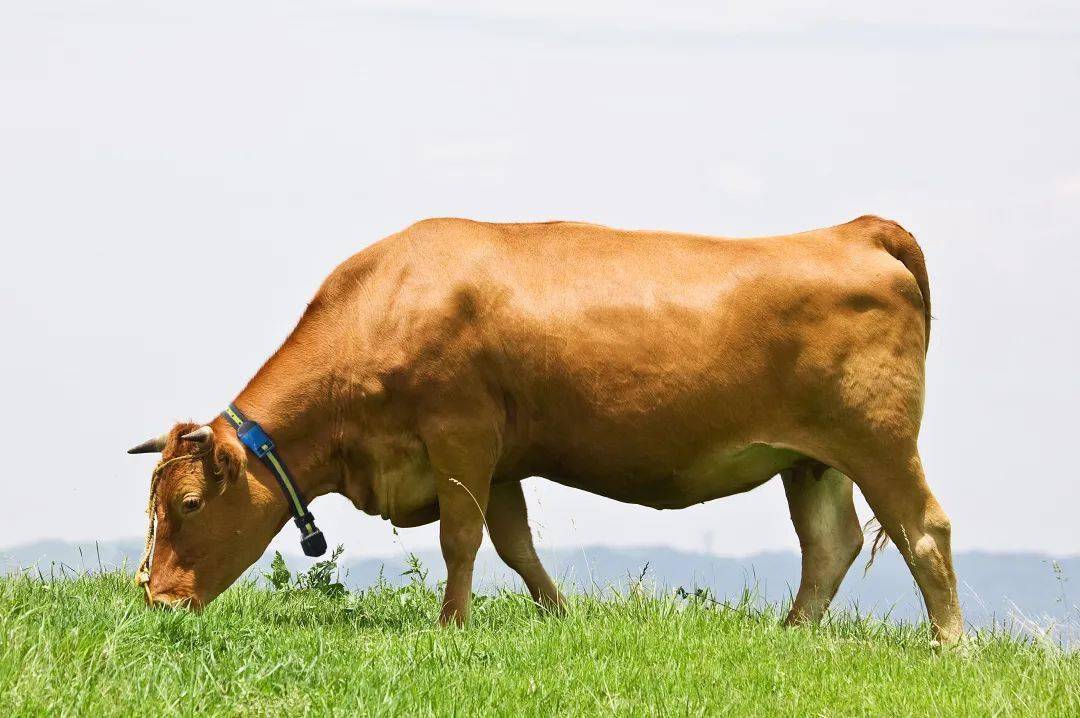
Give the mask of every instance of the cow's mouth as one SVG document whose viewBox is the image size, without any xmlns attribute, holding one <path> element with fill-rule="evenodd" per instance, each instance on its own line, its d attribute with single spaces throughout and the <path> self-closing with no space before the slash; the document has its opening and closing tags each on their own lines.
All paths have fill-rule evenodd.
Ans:
<svg viewBox="0 0 1080 718">
<path fill-rule="evenodd" d="M 196 612 L 200 612 L 203 608 L 203 604 L 196 596 L 180 596 L 165 592 L 163 593 L 155 593 L 146 601 L 151 608 L 167 610 L 188 610 Z"/>
</svg>

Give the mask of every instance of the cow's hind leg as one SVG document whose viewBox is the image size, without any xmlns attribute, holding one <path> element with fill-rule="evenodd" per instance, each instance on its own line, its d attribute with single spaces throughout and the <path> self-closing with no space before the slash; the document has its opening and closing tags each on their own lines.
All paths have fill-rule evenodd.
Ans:
<svg viewBox="0 0 1080 718">
<path fill-rule="evenodd" d="M 533 599 L 543 608 L 561 611 L 565 601 L 537 556 L 528 522 L 527 509 L 520 482 L 514 481 L 493 486 L 490 494 L 488 514 L 488 525 L 492 542 L 500 558 L 523 579 Z"/>
<path fill-rule="evenodd" d="M 958 599 L 956 578 L 952 563 L 950 521 L 926 483 L 919 457 L 916 452 L 903 462 L 878 465 L 872 463 L 856 468 L 852 475 L 884 529 L 902 553 L 923 595 L 935 639 L 944 645 L 955 644 L 963 634 L 963 622 Z"/>
<path fill-rule="evenodd" d="M 853 503 L 853 482 L 847 477 L 822 465 L 801 464 L 782 475 L 792 521 L 799 539 L 802 555 L 802 569 L 798 592 L 786 620 L 788 625 L 819 621 L 835 595 L 846 573 L 863 546 L 863 535 Z"/>
</svg>

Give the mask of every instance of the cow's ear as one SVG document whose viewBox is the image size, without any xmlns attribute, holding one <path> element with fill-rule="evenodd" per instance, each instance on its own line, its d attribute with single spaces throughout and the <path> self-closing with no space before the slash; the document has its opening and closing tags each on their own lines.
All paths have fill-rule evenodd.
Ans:
<svg viewBox="0 0 1080 718">
<path fill-rule="evenodd" d="M 235 436 L 229 435 L 222 437 L 216 434 L 212 452 L 212 469 L 215 479 L 226 485 L 238 479 L 246 470 L 247 455 L 243 446 Z"/>
</svg>

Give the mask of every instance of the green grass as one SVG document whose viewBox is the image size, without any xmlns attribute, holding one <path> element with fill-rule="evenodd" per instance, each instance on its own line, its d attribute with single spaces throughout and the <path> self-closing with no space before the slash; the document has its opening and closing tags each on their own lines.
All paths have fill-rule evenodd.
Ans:
<svg viewBox="0 0 1080 718">
<path fill-rule="evenodd" d="M 235 585 L 201 614 L 147 610 L 129 577 L 118 572 L 53 582 L 26 575 L 0 578 L 0 713 L 4 715 L 392 715 L 786 715 L 797 716 L 1080 715 L 1080 656 L 998 634 L 976 635 L 964 654 L 932 652 L 925 627 L 894 627 L 866 619 L 837 618 L 816 629 L 785 630 L 779 626 L 779 607 L 762 610 L 693 598 L 657 598 L 640 593 L 573 597 L 566 617 L 539 616 L 527 597 L 508 592 L 477 598 L 468 628 L 443 630 L 433 625 L 438 603 L 435 592 L 418 581 L 401 589 L 385 585 L 333 598 L 313 589 L 273 591 L 249 583 Z"/>
</svg>

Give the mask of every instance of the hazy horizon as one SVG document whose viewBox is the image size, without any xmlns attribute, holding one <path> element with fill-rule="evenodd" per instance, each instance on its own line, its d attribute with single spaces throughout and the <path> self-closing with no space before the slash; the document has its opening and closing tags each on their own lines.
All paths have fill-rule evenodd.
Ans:
<svg viewBox="0 0 1080 718">
<path fill-rule="evenodd" d="M 869 212 L 895 218 L 917 236 L 927 255 L 935 314 L 921 448 L 930 483 L 954 522 L 954 548 L 1080 555 L 1080 483 L 1067 451 L 1077 433 L 1080 282 L 1074 277 L 1080 254 L 1080 7 L 1054 2 L 883 5 L 834 0 L 813 11 L 793 2 L 677 3 L 457 3 L 320 0 L 304 4 L 57 0 L 51 4 L 0 4 L 0 234 L 6 257 L 0 274 L 0 318 L 9 332 L 0 370 L 8 519 L 0 524 L 0 547 L 42 539 L 105 540 L 140 536 L 152 457 L 128 457 L 123 450 L 185 418 L 210 419 L 230 401 L 289 332 L 324 276 L 345 257 L 420 218 L 451 215 L 493 220 L 579 219 L 620 226 L 738 235 L 785 233 L 832 225 Z M 660 545 L 736 556 L 798 547 L 778 480 L 749 493 L 677 512 L 646 510 L 530 478 L 525 489 L 541 546 Z M 333 496 L 312 506 L 331 544 L 344 543 L 357 557 L 436 545 L 434 527 L 398 531 Z M 237 293 L 260 298 L 255 315 L 234 304 Z M 296 548 L 289 527 L 275 545 Z"/>
</svg>

